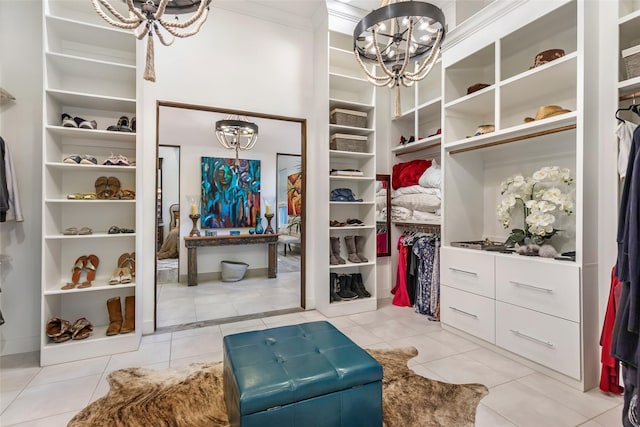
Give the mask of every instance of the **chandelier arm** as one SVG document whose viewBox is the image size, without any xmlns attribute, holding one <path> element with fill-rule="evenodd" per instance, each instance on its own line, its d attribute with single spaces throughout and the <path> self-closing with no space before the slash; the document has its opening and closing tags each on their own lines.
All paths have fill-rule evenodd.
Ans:
<svg viewBox="0 0 640 427">
<path fill-rule="evenodd" d="M 430 62 L 429 63 L 425 63 L 429 65 L 425 68 L 426 67 L 421 67 L 423 71 L 419 74 L 409 74 L 405 75 L 405 79 L 412 81 L 419 81 L 425 78 L 430 72 L 433 67 L 437 61 L 437 57 Z"/>
<path fill-rule="evenodd" d="M 138 9 L 134 5 L 132 0 L 126 0 L 126 3 L 129 8 L 130 14 L 134 14 L 139 20 L 143 21 L 147 19 L 145 15 Z M 104 0 L 99 0 L 102 1 L 106 1 Z"/>
<path fill-rule="evenodd" d="M 379 86 L 381 86 L 385 85 L 389 82 L 387 81 L 391 76 L 385 76 L 383 77 L 377 76 L 369 72 L 361 58 L 357 49 L 358 48 L 354 49 L 354 54 L 358 63 L 359 63 L 361 67 L 371 82 L 375 84 L 374 82 L 379 81 L 385 80 L 385 83 Z"/>
<path fill-rule="evenodd" d="M 199 19 L 204 15 L 202 22 L 207 19 L 208 14 L 208 10 L 207 0 L 201 0 L 200 5 L 197 10 L 194 14 L 189 20 L 182 22 L 175 22 L 165 21 L 159 17 L 156 19 L 166 22 L 162 25 L 166 28 L 168 27 L 181 28 L 185 28 L 189 26 L 195 22 Z M 203 24 L 201 23 L 198 25 L 200 26 Z"/>
<path fill-rule="evenodd" d="M 153 15 L 154 20 L 159 20 L 160 18 L 164 13 L 169 0 L 160 0 L 160 2 L 157 7 L 156 11 Z"/>
<path fill-rule="evenodd" d="M 108 23 L 113 26 L 124 29 L 132 29 L 137 27 L 141 22 L 137 19 L 132 17 L 126 18 L 115 10 L 106 0 L 92 0 L 93 5 L 95 10 L 97 14 L 101 17 Z M 118 18 L 122 22 L 115 21 L 104 12 L 98 3 L 99 2 Z"/>
<path fill-rule="evenodd" d="M 169 46 L 173 44 L 175 40 L 175 37 L 171 37 L 171 39 L 165 39 L 165 38 L 156 24 L 154 24 L 154 31 L 156 35 L 157 35 L 160 42 L 165 46 Z M 167 31 L 172 32 L 167 29 Z"/>
<path fill-rule="evenodd" d="M 169 32 L 176 37 L 184 38 L 189 37 L 194 35 L 199 31 L 206 20 L 208 15 L 206 12 L 202 17 L 202 19 L 197 23 L 195 28 L 191 31 L 187 32 L 178 32 L 175 26 L 168 22 L 163 19 L 159 20 L 160 24 Z M 182 28 L 181 26 L 177 28 Z"/>
<path fill-rule="evenodd" d="M 136 30 L 133 31 L 134 36 L 139 40 L 141 40 L 146 36 L 149 31 L 149 25 L 145 25 L 145 26 L 141 28 L 139 32 L 136 32 Z"/>
<path fill-rule="evenodd" d="M 408 30 L 408 37 L 406 43 L 407 43 L 405 51 L 405 57 L 401 68 L 398 73 L 399 76 L 403 76 L 410 61 L 410 50 L 409 50 L 411 43 L 410 39 L 411 40 L 413 28 L 413 24 L 414 23 L 410 22 Z"/>
<path fill-rule="evenodd" d="M 435 63 L 440 52 L 440 44 L 442 33 L 443 32 L 439 32 L 437 36 L 431 51 L 429 55 L 416 71 L 412 73 L 407 73 L 407 75 L 413 78 L 414 77 L 421 74 L 428 64 L 432 64 Z M 432 69 L 430 65 L 429 69 Z"/>
<path fill-rule="evenodd" d="M 378 64 L 382 70 L 386 75 L 390 77 L 395 78 L 395 73 L 387 67 L 382 58 L 380 50 L 377 41 L 376 33 L 374 29 L 372 32 L 373 34 L 373 40 L 376 53 L 376 57 L 378 62 Z"/>
</svg>

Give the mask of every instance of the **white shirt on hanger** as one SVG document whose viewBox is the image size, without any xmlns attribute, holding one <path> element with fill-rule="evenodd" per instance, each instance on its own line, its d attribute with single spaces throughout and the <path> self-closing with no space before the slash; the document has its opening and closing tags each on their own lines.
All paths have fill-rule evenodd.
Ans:
<svg viewBox="0 0 640 427">
<path fill-rule="evenodd" d="M 619 123 L 616 130 L 616 134 L 619 142 L 618 167 L 618 172 L 622 180 L 625 177 L 629 158 L 630 149 L 633 138 L 634 131 L 638 125 L 632 122 L 624 121 Z"/>
</svg>

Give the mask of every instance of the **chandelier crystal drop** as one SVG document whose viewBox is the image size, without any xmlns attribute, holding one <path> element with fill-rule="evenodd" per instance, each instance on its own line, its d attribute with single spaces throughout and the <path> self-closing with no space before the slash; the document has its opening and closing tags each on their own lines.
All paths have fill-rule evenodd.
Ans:
<svg viewBox="0 0 640 427">
<path fill-rule="evenodd" d="M 209 7 L 211 0 L 121 0 L 128 6 L 129 12 L 128 16 L 123 15 L 106 0 L 91 0 L 95 11 L 106 21 L 111 25 L 121 29 L 131 30 L 137 39 L 141 40 L 146 36 L 148 36 L 144 80 L 155 82 L 153 38 L 154 33 L 162 44 L 166 46 L 172 45 L 176 37 L 185 38 L 196 34 L 207 19 Z M 184 21 L 180 22 L 177 15 L 192 13 L 190 17 Z M 175 15 L 175 19 L 163 19 L 164 14 Z M 168 34 L 161 33 L 160 28 L 161 26 Z M 106 13 L 103 8 L 109 12 L 111 16 Z"/>
<path fill-rule="evenodd" d="M 248 150 L 252 149 L 256 142 L 258 137 L 258 127 L 255 123 L 249 122 L 246 117 L 232 114 L 225 119 L 217 121 L 215 125 L 215 132 L 219 143 L 225 148 L 235 150 L 236 158 L 235 166 L 239 166 L 239 150 Z"/>
<path fill-rule="evenodd" d="M 438 59 L 445 34 L 445 18 L 441 9 L 429 3 L 419 1 L 401 0 L 382 0 L 380 7 L 367 15 L 356 25 L 353 36 L 353 48 L 356 59 L 373 85 L 395 88 L 395 106 L 394 117 L 399 117 L 401 113 L 400 102 L 400 86 L 411 87 L 417 81 L 424 79 L 429 73 Z M 373 63 L 380 73 L 368 68 L 365 62 Z M 409 66 L 412 61 L 416 64 L 412 71 Z"/>
</svg>

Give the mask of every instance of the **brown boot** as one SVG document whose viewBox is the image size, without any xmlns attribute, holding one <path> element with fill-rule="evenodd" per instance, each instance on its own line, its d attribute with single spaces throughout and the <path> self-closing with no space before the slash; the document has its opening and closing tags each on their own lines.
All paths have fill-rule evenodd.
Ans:
<svg viewBox="0 0 640 427">
<path fill-rule="evenodd" d="M 337 260 L 338 264 L 345 264 L 346 262 L 340 255 L 340 242 L 338 237 L 330 237 L 330 241 L 331 251 L 336 260 Z"/>
<path fill-rule="evenodd" d="M 345 236 L 344 238 L 347 249 L 348 257 L 348 261 L 352 263 L 358 263 L 362 262 L 361 260 L 356 253 L 356 249 L 354 240 L 354 236 Z"/>
<path fill-rule="evenodd" d="M 360 258 L 361 263 L 362 262 L 368 262 L 368 259 L 363 255 L 365 243 L 365 237 L 363 236 L 354 236 L 356 252 L 357 257 Z"/>
<path fill-rule="evenodd" d="M 135 296 L 126 296 L 125 299 L 125 314 L 124 321 L 121 328 L 120 333 L 127 333 L 131 332 L 135 330 Z"/>
<path fill-rule="evenodd" d="M 120 333 L 121 328 L 123 319 L 122 317 L 121 304 L 120 297 L 110 298 L 107 302 L 107 306 L 109 317 L 110 322 L 105 335 L 110 336 Z"/>
</svg>

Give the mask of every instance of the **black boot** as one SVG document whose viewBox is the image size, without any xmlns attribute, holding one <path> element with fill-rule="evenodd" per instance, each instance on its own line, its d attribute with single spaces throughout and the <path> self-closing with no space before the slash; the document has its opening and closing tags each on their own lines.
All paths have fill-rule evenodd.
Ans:
<svg viewBox="0 0 640 427">
<path fill-rule="evenodd" d="M 342 301 L 341 300 L 340 296 L 336 293 L 339 291 L 339 285 L 337 275 L 336 273 L 330 273 L 330 280 L 329 284 L 330 288 L 330 302 L 338 301 Z"/>
<path fill-rule="evenodd" d="M 371 297 L 371 294 L 369 293 L 364 285 L 361 273 L 354 273 L 351 275 L 352 281 L 352 287 L 357 294 L 362 298 L 366 298 Z"/>
<path fill-rule="evenodd" d="M 351 276 L 344 274 L 338 276 L 339 284 L 339 289 L 337 293 L 342 300 L 353 300 L 358 298 L 358 295 L 351 290 Z"/>
</svg>

